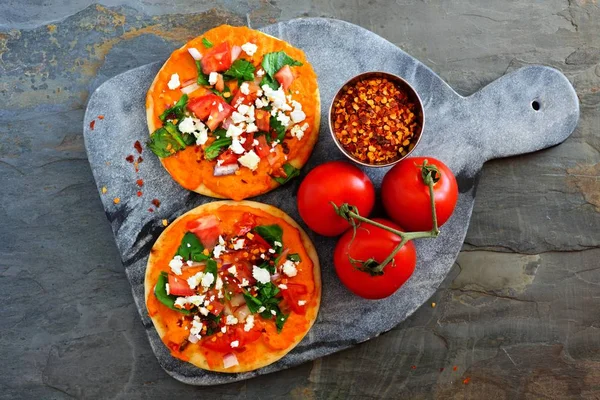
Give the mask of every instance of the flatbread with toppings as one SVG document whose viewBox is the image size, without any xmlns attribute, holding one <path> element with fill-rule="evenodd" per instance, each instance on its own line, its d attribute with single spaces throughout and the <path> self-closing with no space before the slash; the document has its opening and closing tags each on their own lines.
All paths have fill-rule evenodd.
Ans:
<svg viewBox="0 0 600 400">
<path fill-rule="evenodd" d="M 213 29 L 194 39 L 173 53 L 158 73 L 148 92 L 146 100 L 147 118 L 150 135 L 149 148 L 156 154 L 172 177 L 185 188 L 209 196 L 239 200 L 267 192 L 299 174 L 299 170 L 307 161 L 317 140 L 320 118 L 320 101 L 316 74 L 302 51 L 281 40 L 248 28 L 223 25 Z"/>
<path fill-rule="evenodd" d="M 320 304 L 321 286 L 319 263 L 316 251 L 307 235 L 287 214 L 276 208 L 265 204 L 247 201 L 219 201 L 200 206 L 184 214 L 165 229 L 152 248 L 145 275 L 145 295 L 148 312 L 162 340 L 173 356 L 207 370 L 223 372 L 245 372 L 269 365 L 282 357 L 298 344 L 315 322 Z"/>
</svg>

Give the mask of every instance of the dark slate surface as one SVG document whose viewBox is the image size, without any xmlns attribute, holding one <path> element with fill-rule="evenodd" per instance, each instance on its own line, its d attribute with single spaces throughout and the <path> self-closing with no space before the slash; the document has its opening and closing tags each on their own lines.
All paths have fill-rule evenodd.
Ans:
<svg viewBox="0 0 600 400">
<path fill-rule="evenodd" d="M 219 398 L 366 399 L 593 398 L 600 395 L 598 316 L 600 312 L 600 251 L 600 126 L 600 8 L 591 0 L 527 2 L 502 2 L 486 0 L 452 0 L 442 3 L 413 0 L 349 3 L 345 0 L 212 1 L 100 0 L 105 6 L 90 5 L 93 0 L 28 2 L 9 0 L 0 1 L 0 217 L 0 297 L 3 302 L 0 318 L 0 398 L 13 399 L 214 397 Z M 562 145 L 539 152 L 485 163 L 464 247 L 450 273 L 431 299 L 392 331 L 353 348 L 287 370 L 236 383 L 205 388 L 182 384 L 164 372 L 153 354 L 139 316 L 87 162 L 82 133 L 83 111 L 92 88 L 118 73 L 168 56 L 171 50 L 201 32 L 224 22 L 258 27 L 306 15 L 344 19 L 381 35 L 430 67 L 463 96 L 522 66 L 541 63 L 561 70 L 575 86 L 582 112 L 577 129 Z M 153 41 L 157 46 L 151 54 L 137 52 L 140 41 Z"/>
<path fill-rule="evenodd" d="M 129 154 L 138 155 L 132 148 L 135 140 L 145 143 L 149 134 L 145 125 L 145 94 L 162 63 L 154 63 L 119 75 L 105 82 L 90 97 L 84 120 L 84 135 L 88 157 L 133 290 L 134 297 L 154 350 L 163 368 L 178 380 L 195 385 L 211 385 L 241 380 L 297 365 L 365 341 L 391 329 L 411 314 L 432 295 L 452 266 L 465 237 L 472 209 L 478 172 L 485 161 L 541 149 L 558 144 L 572 134 L 579 117 L 579 106 L 574 89 L 563 75 L 554 69 L 538 66 L 526 67 L 509 74 L 468 98 L 461 97 L 428 68 L 386 40 L 360 27 L 336 20 L 311 18 L 290 21 L 263 28 L 266 33 L 279 37 L 304 50 L 317 73 L 324 111 L 319 140 L 303 174 L 318 164 L 343 157 L 334 144 L 328 131 L 326 112 L 335 92 L 351 77 L 368 70 L 380 70 L 394 73 L 406 79 L 418 92 L 424 105 L 425 129 L 415 155 L 431 155 L 445 162 L 458 177 L 460 194 L 455 212 L 436 240 L 417 241 L 418 263 L 412 278 L 391 297 L 379 302 L 359 299 L 341 285 L 333 270 L 333 249 L 337 240 L 311 235 L 321 261 L 323 288 L 322 306 L 317 321 L 305 339 L 289 354 L 277 363 L 253 372 L 238 374 L 211 373 L 172 358 L 158 336 L 146 311 L 144 297 L 144 275 L 150 248 L 163 229 L 162 219 L 172 220 L 194 207 L 215 200 L 188 192 L 173 181 L 153 154 L 145 150 L 138 174 L 126 159 Z M 300 223 L 295 197 L 300 178 L 291 184 L 254 199 L 281 208 Z M 387 169 L 367 169 L 377 188 Z M 163 204 L 153 213 L 148 212 L 149 199 L 158 198 Z M 143 196 L 138 198 L 135 180 L 144 179 Z M 353 61 L 340 70 L 338 59 L 330 56 L 336 52 L 341 59 Z M 101 193 L 103 187 L 110 188 L 110 195 Z M 538 111 L 531 106 L 534 101 L 540 105 Z M 317 47 L 313 42 L 316 37 L 321 38 Z"/>
</svg>

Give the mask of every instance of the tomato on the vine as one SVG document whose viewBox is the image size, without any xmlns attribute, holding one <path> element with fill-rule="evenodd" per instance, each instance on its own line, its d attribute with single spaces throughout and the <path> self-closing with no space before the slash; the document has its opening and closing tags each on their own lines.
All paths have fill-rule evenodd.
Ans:
<svg viewBox="0 0 600 400">
<path fill-rule="evenodd" d="M 375 189 L 369 177 L 357 167 L 346 162 L 335 161 L 322 164 L 313 169 L 305 178 L 300 185 L 297 197 L 298 210 L 305 223 L 316 233 L 326 236 L 337 236 L 349 228 L 349 223 L 337 214 L 331 204 L 332 200 L 338 206 L 344 203 L 350 203 L 358 208 L 361 215 L 368 215 L 372 210 L 375 200 Z"/>
<path fill-rule="evenodd" d="M 452 172 L 443 162 L 431 157 L 411 157 L 401 161 L 392 168 L 384 177 L 381 190 L 383 205 L 390 219 L 409 231 L 426 231 L 432 229 L 432 211 L 430 201 L 429 187 L 423 180 L 421 167 L 424 161 L 428 160 L 428 165 L 436 165 L 438 172 L 432 175 L 435 182 L 433 187 L 438 226 L 442 225 L 449 219 L 453 212 L 458 198 L 458 188 L 456 180 Z"/>
<path fill-rule="evenodd" d="M 394 249 L 399 245 L 402 240 L 398 235 L 367 223 L 361 223 L 353 240 L 353 230 L 347 231 L 339 240 L 334 251 L 334 265 L 338 276 L 344 285 L 350 290 L 361 297 L 369 299 L 381 299 L 389 296 L 407 281 L 414 271 L 416 264 L 416 252 L 414 244 L 410 241 L 406 243 L 394 257 L 393 261 L 384 266 L 381 274 L 375 274 L 366 267 L 361 267 L 360 263 L 371 259 L 379 263 L 383 262 Z M 400 227 L 390 221 L 378 218 L 372 220 L 397 230 L 404 231 Z"/>
</svg>

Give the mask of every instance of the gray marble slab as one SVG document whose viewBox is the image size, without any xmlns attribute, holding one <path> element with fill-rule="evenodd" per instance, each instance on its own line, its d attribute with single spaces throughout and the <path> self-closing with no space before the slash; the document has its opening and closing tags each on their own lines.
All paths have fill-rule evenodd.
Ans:
<svg viewBox="0 0 600 400">
<path fill-rule="evenodd" d="M 102 84 L 90 98 L 84 121 L 84 137 L 89 159 L 105 210 L 112 227 L 142 320 L 159 363 L 170 375 L 183 382 L 196 385 L 213 385 L 241 380 L 287 368 L 349 347 L 377 336 L 391 329 L 410 315 L 433 294 L 452 266 L 465 237 L 473 206 L 479 173 L 485 161 L 539 150 L 561 143 L 575 129 L 579 116 L 579 106 L 576 94 L 567 79 L 557 70 L 541 66 L 531 66 L 519 69 L 501 78 L 469 97 L 461 97 L 427 67 L 391 43 L 369 31 L 342 21 L 318 18 L 291 20 L 261 29 L 304 50 L 318 75 L 323 107 L 325 112 L 333 95 L 342 83 L 355 74 L 373 70 L 389 71 L 401 76 L 414 86 L 424 103 L 426 123 L 422 139 L 414 155 L 432 155 L 442 160 L 454 171 L 459 182 L 460 194 L 455 212 L 437 239 L 417 241 L 418 263 L 412 278 L 390 298 L 378 301 L 363 300 L 353 295 L 340 284 L 333 269 L 332 255 L 335 239 L 325 238 L 309 233 L 318 250 L 322 267 L 323 289 L 322 306 L 317 322 L 304 340 L 279 362 L 253 372 L 238 374 L 209 373 L 172 358 L 155 331 L 144 306 L 144 273 L 149 250 L 163 229 L 162 218 L 171 221 L 193 207 L 214 200 L 187 191 L 172 181 L 155 156 L 144 148 L 139 174 L 125 159 L 130 154 L 137 156 L 132 144 L 137 140 L 143 143 L 147 140 L 144 101 L 146 91 L 162 62 L 150 64 L 119 75 Z M 300 178 L 272 192 L 253 199 L 277 206 L 302 223 L 296 208 L 295 195 L 301 179 L 311 168 L 325 161 L 343 158 L 331 140 L 323 113 L 320 138 Z M 377 187 L 386 171 L 382 169 L 366 169 Z M 144 179 L 143 195 L 138 198 L 135 180 Z M 148 211 L 154 197 L 163 203 L 152 213 Z M 121 198 L 119 205 L 112 202 L 115 197 Z M 101 187 L 107 187 L 107 194 L 102 194 Z M 534 109 L 532 102 L 537 102 L 539 110 Z"/>
</svg>

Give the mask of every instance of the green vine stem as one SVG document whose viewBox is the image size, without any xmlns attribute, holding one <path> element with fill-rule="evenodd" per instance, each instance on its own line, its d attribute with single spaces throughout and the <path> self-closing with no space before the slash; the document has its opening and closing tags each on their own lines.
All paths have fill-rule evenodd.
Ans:
<svg viewBox="0 0 600 400">
<path fill-rule="evenodd" d="M 354 206 L 347 203 L 344 203 L 339 206 L 332 202 L 332 204 L 337 214 L 348 221 L 352 226 L 355 233 L 357 226 L 356 221 L 367 223 L 395 234 L 401 237 L 401 241 L 397 247 L 380 263 L 372 259 L 361 261 L 350 259 L 353 264 L 357 263 L 362 264 L 362 270 L 365 270 L 374 275 L 381 275 L 385 266 L 392 261 L 396 255 L 407 242 L 411 240 L 423 238 L 435 238 L 439 235 L 440 231 L 438 227 L 437 215 L 435 207 L 434 186 L 439 179 L 439 171 L 437 167 L 425 160 L 422 165 L 418 166 L 421 170 L 422 178 L 424 182 L 428 187 L 429 191 L 432 216 L 432 229 L 428 231 L 404 232 L 397 230 L 362 216 L 358 213 L 358 209 Z"/>
</svg>

